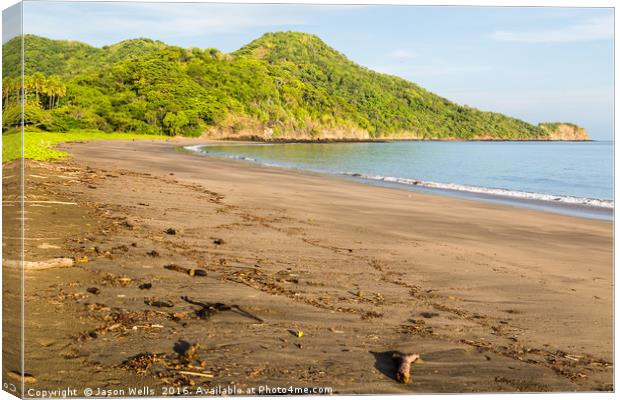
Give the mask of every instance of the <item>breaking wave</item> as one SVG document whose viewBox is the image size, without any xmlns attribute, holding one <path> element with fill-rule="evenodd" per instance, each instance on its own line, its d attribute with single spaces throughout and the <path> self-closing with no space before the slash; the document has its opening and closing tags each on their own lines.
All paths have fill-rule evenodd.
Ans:
<svg viewBox="0 0 620 400">
<path fill-rule="evenodd" d="M 343 175 L 365 179 L 414 186 L 437 189 L 490 195 L 508 197 L 518 199 L 555 202 L 578 205 L 614 209 L 614 202 L 611 200 L 607 200 L 557 195 L 520 191 L 498 188 L 491 188 L 451 183 L 446 183 L 418 180 L 414 179 L 385 176 L 355 173 L 351 172 L 344 172 Z"/>
<path fill-rule="evenodd" d="M 507 189 L 476 186 L 451 183 L 447 183 L 419 180 L 415 179 L 367 174 L 352 172 L 342 172 L 337 174 L 352 177 L 374 181 L 379 181 L 419 187 L 452 191 L 505 197 L 517 200 L 528 200 L 550 202 L 570 205 L 596 207 L 606 209 L 614 209 L 614 200 L 609 200 L 560 195 L 520 191 Z M 223 157 L 227 158 L 252 162 L 267 166 L 276 167 L 287 167 L 280 164 L 267 163 L 254 158 L 228 154 Z M 185 146 L 186 149 L 192 151 L 204 154 L 208 153 L 204 145 Z M 316 172 L 325 172 L 327 171 L 310 170 Z"/>
</svg>

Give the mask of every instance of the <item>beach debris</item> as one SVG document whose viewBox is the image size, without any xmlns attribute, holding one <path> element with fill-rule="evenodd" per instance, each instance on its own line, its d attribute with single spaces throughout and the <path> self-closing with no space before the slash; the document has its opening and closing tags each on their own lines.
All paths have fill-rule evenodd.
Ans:
<svg viewBox="0 0 620 400">
<path fill-rule="evenodd" d="M 111 252 L 107 250 L 102 250 L 99 246 L 95 246 L 91 249 L 97 254 L 102 254 L 106 256 L 111 256 Z"/>
<path fill-rule="evenodd" d="M 161 355 L 148 352 L 143 352 L 145 353 L 140 353 L 126 359 L 121 365 L 122 368 L 129 370 L 133 370 L 139 375 L 146 375 L 147 370 L 151 368 L 153 364 L 162 360 Z"/>
<path fill-rule="evenodd" d="M 144 283 L 139 285 L 139 289 L 143 290 L 147 290 L 152 288 L 152 284 L 150 283 Z"/>
<path fill-rule="evenodd" d="M 425 318 L 432 318 L 438 316 L 439 314 L 435 312 L 430 312 L 424 311 L 426 312 L 421 312 L 420 315 Z"/>
<path fill-rule="evenodd" d="M 166 269 L 183 273 L 188 273 L 189 269 L 189 268 L 182 267 L 175 264 L 168 264 L 164 265 L 165 270 Z"/>
<path fill-rule="evenodd" d="M 192 344 L 184 340 L 179 340 L 174 344 L 173 349 L 178 355 L 179 359 L 184 363 L 188 363 L 192 360 L 196 358 L 197 352 L 200 346 L 195 343 Z"/>
<path fill-rule="evenodd" d="M 363 313 L 360 318 L 363 320 L 368 320 L 372 319 L 379 318 L 383 317 L 383 315 L 384 314 L 373 311 L 368 311 L 364 313 Z"/>
<path fill-rule="evenodd" d="M 45 243 L 38 245 L 37 248 L 42 249 L 60 249 L 60 246 L 54 245 L 48 243 Z"/>
<path fill-rule="evenodd" d="M 567 354 L 566 355 L 565 353 L 564 358 L 574 361 L 580 361 L 583 357 L 583 356 Z"/>
<path fill-rule="evenodd" d="M 163 268 L 170 270 L 179 272 L 187 274 L 190 276 L 206 276 L 207 274 L 208 273 L 204 270 L 195 268 L 187 268 L 179 266 L 175 264 L 168 264 L 163 266 L 165 267 Z"/>
<path fill-rule="evenodd" d="M 96 295 L 100 293 L 100 289 L 96 287 L 90 287 L 86 289 L 86 291 L 92 294 L 94 294 Z"/>
<path fill-rule="evenodd" d="M 289 330 L 289 334 L 290 332 L 292 335 L 297 337 L 300 338 L 304 336 L 304 332 L 300 330 L 291 330 L 293 329 Z"/>
<path fill-rule="evenodd" d="M 37 379 L 31 374 L 27 373 L 22 374 L 21 372 L 17 371 L 10 371 L 7 373 L 8 377 L 9 377 L 16 380 L 23 381 L 23 383 L 36 383 Z"/>
<path fill-rule="evenodd" d="M 85 257 L 78 258 L 74 261 L 77 263 L 88 263 L 89 259 L 87 256 L 83 256 Z"/>
<path fill-rule="evenodd" d="M 143 302 L 147 305 L 155 307 L 167 307 L 169 308 L 174 306 L 174 303 L 168 300 L 161 300 L 147 299 Z"/>
<path fill-rule="evenodd" d="M 152 250 L 146 253 L 146 254 L 151 257 L 158 257 L 160 256 L 159 252 L 156 251 L 156 250 Z"/>
<path fill-rule="evenodd" d="M 144 324 L 142 325 L 135 325 L 131 327 L 131 330 L 136 331 L 139 329 L 150 329 L 163 328 L 164 326 L 165 325 L 157 324 Z"/>
<path fill-rule="evenodd" d="M 185 371 L 182 370 L 178 371 L 174 371 L 177 373 L 183 375 L 187 375 L 200 377 L 209 378 L 213 378 L 214 376 L 213 374 L 209 373 L 200 372 L 194 371 Z"/>
<path fill-rule="evenodd" d="M 112 252 L 114 253 L 123 252 L 127 252 L 129 251 L 129 247 L 128 246 L 123 244 L 123 245 L 116 246 L 111 249 Z"/>
<path fill-rule="evenodd" d="M 399 353 L 393 353 L 392 359 L 396 366 L 397 370 L 395 375 L 395 379 L 399 382 L 405 384 L 409 384 L 410 380 L 410 368 L 412 363 L 419 359 L 421 355 L 412 353 L 407 354 Z"/>
<path fill-rule="evenodd" d="M 116 280 L 123 286 L 125 286 L 129 284 L 132 280 L 131 278 L 123 276 L 124 277 L 120 277 Z"/>
<path fill-rule="evenodd" d="M 206 361 L 200 359 L 198 355 L 199 344 L 191 343 L 185 340 L 180 339 L 174 344 L 173 349 L 177 356 L 173 357 L 163 354 L 142 353 L 127 360 L 122 366 L 127 369 L 132 369 L 139 373 L 144 374 L 154 363 L 159 362 L 164 370 L 153 371 L 155 376 L 166 384 L 177 386 L 195 386 L 195 378 L 213 378 L 214 374 L 210 371 L 205 371 Z"/>
<path fill-rule="evenodd" d="M 176 229 L 172 228 L 168 228 L 163 232 L 169 235 L 176 235 L 177 232 Z"/>
<path fill-rule="evenodd" d="M 124 287 L 128 285 L 132 282 L 132 278 L 130 278 L 126 276 L 119 276 L 111 273 L 107 273 L 101 278 L 101 283 L 104 285 L 118 286 L 122 286 Z"/>
<path fill-rule="evenodd" d="M 130 334 L 138 330 L 148 330 L 161 328 L 165 327 L 159 322 L 166 318 L 167 313 L 161 311 L 147 310 L 136 311 L 124 310 L 111 311 L 109 308 L 103 309 L 94 305 L 89 305 L 88 309 L 92 311 L 101 310 L 104 314 L 97 318 L 103 322 L 104 324 L 90 332 L 86 332 L 80 336 L 81 339 L 96 338 L 112 332 L 116 338 Z"/>
<path fill-rule="evenodd" d="M 218 312 L 229 311 L 236 313 L 250 319 L 252 319 L 260 323 L 264 323 L 264 320 L 244 310 L 238 305 L 227 305 L 223 303 L 209 303 L 197 301 L 191 299 L 187 296 L 182 296 L 181 299 L 193 305 L 196 305 L 202 307 L 200 310 L 196 310 L 195 313 L 199 318 L 207 320 L 213 315 Z"/>
<path fill-rule="evenodd" d="M 434 328 L 430 326 L 427 326 L 424 319 L 412 320 L 414 319 L 408 321 L 413 325 L 401 325 L 399 330 L 403 333 L 407 333 L 419 335 L 424 336 L 434 335 Z"/>
<path fill-rule="evenodd" d="M 213 241 L 213 243 L 217 245 L 221 245 L 225 243 L 223 239 L 219 238 L 215 238 Z"/>
<path fill-rule="evenodd" d="M 56 343 L 57 342 L 53 339 L 47 338 L 40 338 L 36 340 L 37 344 L 38 344 L 43 347 L 48 347 Z"/>
<path fill-rule="evenodd" d="M 170 319 L 171 319 L 176 322 L 181 321 L 179 320 L 187 319 L 188 317 L 187 313 L 183 312 L 175 312 L 170 314 Z"/>
<path fill-rule="evenodd" d="M 125 219 L 122 223 L 122 225 L 130 230 L 133 230 L 134 226 L 134 224 L 130 221 L 127 219 Z"/>
</svg>

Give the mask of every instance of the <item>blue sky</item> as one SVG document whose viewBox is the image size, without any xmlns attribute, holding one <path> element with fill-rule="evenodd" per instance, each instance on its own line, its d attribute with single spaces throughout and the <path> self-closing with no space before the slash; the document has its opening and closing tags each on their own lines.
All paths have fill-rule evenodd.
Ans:
<svg viewBox="0 0 620 400">
<path fill-rule="evenodd" d="M 100 46 L 135 37 L 148 37 L 184 47 L 215 47 L 226 52 L 235 50 L 266 32 L 282 30 L 302 31 L 317 34 L 326 42 L 356 62 L 375 70 L 401 76 L 451 100 L 485 110 L 502 112 L 534 123 L 545 121 L 570 121 L 585 127 L 596 140 L 613 140 L 613 10 L 609 8 L 472 7 L 281 5 L 150 3 L 82 3 L 25 1 L 24 6 L 24 32 L 59 39 L 73 39 Z"/>
</svg>

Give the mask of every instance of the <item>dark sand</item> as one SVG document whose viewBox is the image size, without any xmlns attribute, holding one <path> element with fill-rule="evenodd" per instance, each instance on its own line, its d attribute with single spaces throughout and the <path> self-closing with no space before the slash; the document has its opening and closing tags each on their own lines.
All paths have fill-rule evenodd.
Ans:
<svg viewBox="0 0 620 400">
<path fill-rule="evenodd" d="M 27 164 L 26 259 L 39 260 L 65 256 L 80 260 L 74 267 L 25 272 L 25 370 L 37 380 L 26 387 L 44 389 L 63 387 L 120 389 L 148 385 L 160 396 L 162 386 L 213 388 L 217 385 L 331 387 L 335 393 L 392 393 L 585 391 L 612 390 L 613 290 L 612 223 L 362 184 L 339 179 L 190 154 L 174 149 L 182 143 L 109 141 L 64 145 L 75 157 L 68 162 Z M 411 385 L 396 383 L 390 355 L 395 351 L 419 353 L 424 361 L 413 365 Z M 240 306 L 199 317 L 200 306 L 181 299 L 185 295 L 195 301 Z M 174 350 L 179 341 L 199 345 L 194 355 L 183 361 Z M 207 276 L 192 276 L 163 267 L 170 264 L 207 271 Z M 146 351 L 157 355 L 153 359 L 123 367 L 124 361 Z M 9 309 L 18 310 L 19 290 L 13 290 L 5 296 Z M 16 368 L 17 353 L 6 352 L 4 373 Z M 16 272 L 4 267 L 4 282 L 16 282 Z M 149 306 L 145 301 L 171 301 L 172 307 Z M 5 329 L 5 338 L 18 342 L 15 335 Z M 11 215 L 11 203 L 5 203 L 5 215 Z M 151 289 L 139 289 L 143 283 L 152 283 Z M 174 227 L 176 235 L 163 232 Z M 100 294 L 87 292 L 95 286 Z"/>
</svg>

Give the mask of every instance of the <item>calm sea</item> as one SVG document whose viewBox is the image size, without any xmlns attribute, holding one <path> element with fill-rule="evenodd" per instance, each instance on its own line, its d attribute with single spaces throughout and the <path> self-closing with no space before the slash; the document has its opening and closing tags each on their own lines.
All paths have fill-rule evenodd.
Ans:
<svg viewBox="0 0 620 400">
<path fill-rule="evenodd" d="M 613 215 L 613 142 L 389 142 L 383 143 L 276 144 L 195 146 L 189 148 L 206 154 L 247 160 L 269 165 L 341 175 L 371 183 L 394 185 L 417 190 L 427 190 L 500 200 L 512 200 L 541 206 L 560 205 L 575 215 L 592 208 L 596 212 L 604 210 L 603 215 Z"/>
</svg>

